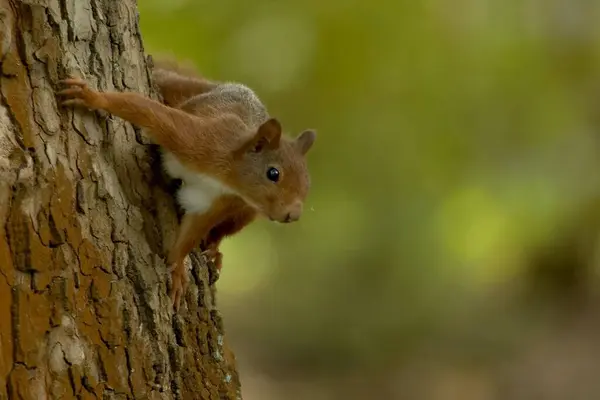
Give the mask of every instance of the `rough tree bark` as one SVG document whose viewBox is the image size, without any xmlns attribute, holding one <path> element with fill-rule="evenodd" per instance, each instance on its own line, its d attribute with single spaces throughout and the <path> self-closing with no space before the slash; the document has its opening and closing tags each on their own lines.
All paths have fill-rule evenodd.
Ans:
<svg viewBox="0 0 600 400">
<path fill-rule="evenodd" d="M 94 86 L 103 90 L 133 90 L 155 97 L 138 27 L 136 0 L 0 0 L 1 101 L 0 106 L 0 399 L 232 399 L 241 398 L 233 357 L 225 345 L 221 320 L 215 306 L 214 282 L 217 277 L 214 267 L 193 253 L 191 283 L 179 315 L 174 315 L 167 294 L 168 276 L 164 262 L 166 246 L 172 242 L 177 219 L 173 199 L 159 178 L 156 155 L 141 132 L 117 117 L 59 107 L 55 97 L 59 80 L 71 75 L 84 77 Z"/>
</svg>

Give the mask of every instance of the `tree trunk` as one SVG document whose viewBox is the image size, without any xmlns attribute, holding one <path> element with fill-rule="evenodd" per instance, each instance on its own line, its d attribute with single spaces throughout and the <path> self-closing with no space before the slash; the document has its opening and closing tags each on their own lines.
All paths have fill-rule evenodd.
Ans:
<svg viewBox="0 0 600 400">
<path fill-rule="evenodd" d="M 174 315 L 167 293 L 169 276 L 164 262 L 167 246 L 172 242 L 177 220 L 173 199 L 160 177 L 157 157 L 141 132 L 128 123 L 115 117 L 57 106 L 55 95 L 59 80 L 71 75 L 83 77 L 100 90 L 135 90 L 156 98 L 143 50 L 135 0 L 0 0 L 1 101 L 0 106 L 0 399 L 237 399 L 241 398 L 233 356 L 226 348 L 219 314 L 215 308 L 215 268 L 193 253 L 191 282 L 179 314 Z"/>
</svg>

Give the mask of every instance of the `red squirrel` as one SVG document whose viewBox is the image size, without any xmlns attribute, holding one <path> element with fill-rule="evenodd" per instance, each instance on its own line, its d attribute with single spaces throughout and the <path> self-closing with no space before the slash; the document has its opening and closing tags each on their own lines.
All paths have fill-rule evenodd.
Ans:
<svg viewBox="0 0 600 400">
<path fill-rule="evenodd" d="M 281 223 L 295 222 L 301 217 L 304 201 L 310 188 L 310 178 L 305 157 L 316 139 L 316 131 L 307 128 L 294 138 L 284 135 L 279 121 L 269 115 L 264 105 L 253 91 L 243 84 L 213 81 L 197 75 L 187 74 L 175 66 L 157 64 L 153 71 L 153 79 L 161 92 L 163 103 L 153 100 L 141 94 L 132 92 L 102 92 L 91 89 L 83 79 L 71 78 L 61 81 L 67 88 L 57 93 L 65 98 L 62 104 L 68 106 L 83 106 L 93 110 L 104 110 L 145 129 L 154 142 L 163 150 L 163 165 L 168 175 L 183 182 L 176 195 L 184 213 L 175 240 L 168 253 L 167 263 L 171 272 L 172 286 L 169 294 L 175 311 L 179 310 L 181 299 L 189 281 L 184 264 L 185 257 L 198 245 L 202 245 L 203 253 L 212 258 L 219 269 L 223 260 L 218 247 L 223 239 L 240 231 L 260 215 Z"/>
</svg>

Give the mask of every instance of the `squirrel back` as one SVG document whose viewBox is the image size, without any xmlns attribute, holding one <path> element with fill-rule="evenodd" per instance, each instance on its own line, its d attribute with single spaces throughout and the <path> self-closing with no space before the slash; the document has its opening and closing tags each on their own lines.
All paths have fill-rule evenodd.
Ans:
<svg viewBox="0 0 600 400">
<path fill-rule="evenodd" d="M 172 107 L 178 108 L 195 115 L 214 116 L 225 113 L 232 113 L 238 115 L 246 126 L 255 131 L 259 126 L 270 118 L 265 106 L 253 90 L 245 85 L 235 82 L 221 82 L 209 80 L 201 75 L 192 65 L 186 66 L 173 60 L 162 58 L 154 61 L 153 77 L 163 98 L 164 103 Z"/>
</svg>

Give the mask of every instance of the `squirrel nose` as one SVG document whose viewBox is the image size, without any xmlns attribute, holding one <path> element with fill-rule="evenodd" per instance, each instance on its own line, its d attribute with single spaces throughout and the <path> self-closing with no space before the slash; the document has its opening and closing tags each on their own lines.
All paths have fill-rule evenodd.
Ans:
<svg viewBox="0 0 600 400">
<path fill-rule="evenodd" d="M 285 218 L 284 221 L 285 223 L 289 223 L 297 220 L 298 218 L 293 216 L 292 213 L 288 213 Z"/>
<path fill-rule="evenodd" d="M 302 211 L 302 203 L 298 203 L 294 206 L 293 210 L 289 211 L 286 215 L 283 222 L 288 223 L 296 221 L 300 218 Z"/>
<path fill-rule="evenodd" d="M 288 213 L 285 218 L 283 222 L 286 223 L 294 222 L 294 221 L 298 220 L 299 217 L 298 216 L 291 213 Z"/>
</svg>

